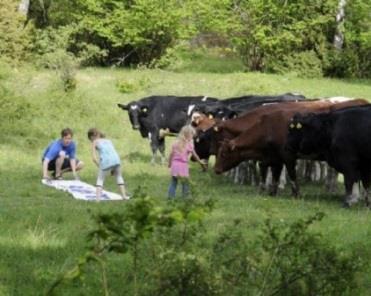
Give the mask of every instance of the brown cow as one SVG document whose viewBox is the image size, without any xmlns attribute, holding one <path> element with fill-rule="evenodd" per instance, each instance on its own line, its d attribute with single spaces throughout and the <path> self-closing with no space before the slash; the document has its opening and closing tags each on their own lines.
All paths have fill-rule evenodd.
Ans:
<svg viewBox="0 0 371 296">
<path fill-rule="evenodd" d="M 272 165 L 273 185 L 271 192 L 274 196 L 277 192 L 278 181 L 284 163 L 291 181 L 292 191 L 293 195 L 297 196 L 299 192 L 296 176 L 295 166 L 296 162 L 296 156 L 284 149 L 286 141 L 288 126 L 290 120 L 295 113 L 323 112 L 335 110 L 351 106 L 355 106 L 369 104 L 366 100 L 360 99 L 340 102 L 332 102 L 328 100 L 324 100 L 313 102 L 283 103 L 272 106 L 272 110 L 256 110 L 238 119 L 237 126 L 233 126 L 234 119 L 221 124 L 223 130 L 228 129 L 234 131 L 241 129 L 242 119 L 244 120 L 243 127 L 245 129 L 232 139 L 224 139 L 219 147 L 214 170 L 217 173 L 225 172 L 245 160 L 250 159 L 261 160 Z"/>
</svg>

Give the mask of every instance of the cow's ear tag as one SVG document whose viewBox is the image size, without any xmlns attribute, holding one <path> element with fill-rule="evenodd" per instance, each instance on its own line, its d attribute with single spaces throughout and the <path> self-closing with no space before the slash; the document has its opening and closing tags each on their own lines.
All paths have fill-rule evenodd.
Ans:
<svg viewBox="0 0 371 296">
<path fill-rule="evenodd" d="M 218 132 L 219 130 L 219 129 L 216 125 L 214 128 L 214 131 Z"/>
<path fill-rule="evenodd" d="M 302 124 L 301 123 L 297 123 L 296 127 L 297 129 L 301 129 L 302 128 Z"/>
<path fill-rule="evenodd" d="M 209 119 L 213 119 L 214 118 L 212 114 L 209 114 L 208 117 Z"/>
<path fill-rule="evenodd" d="M 142 111 L 146 113 L 148 109 L 147 108 L 143 108 Z"/>
<path fill-rule="evenodd" d="M 294 123 L 292 123 L 288 126 L 292 129 L 296 127 L 295 126 Z"/>
</svg>

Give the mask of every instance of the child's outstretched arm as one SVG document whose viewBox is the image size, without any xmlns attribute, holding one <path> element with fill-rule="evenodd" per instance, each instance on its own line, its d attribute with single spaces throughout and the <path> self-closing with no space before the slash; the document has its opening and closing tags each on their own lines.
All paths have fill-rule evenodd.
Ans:
<svg viewBox="0 0 371 296">
<path fill-rule="evenodd" d="M 99 163 L 96 150 L 96 142 L 95 139 L 92 143 L 91 149 L 92 157 L 93 162 L 99 167 Z"/>
<path fill-rule="evenodd" d="M 202 167 L 204 170 L 206 167 L 206 163 L 205 163 L 202 161 L 194 150 L 192 150 L 192 155 L 196 160 Z"/>
</svg>

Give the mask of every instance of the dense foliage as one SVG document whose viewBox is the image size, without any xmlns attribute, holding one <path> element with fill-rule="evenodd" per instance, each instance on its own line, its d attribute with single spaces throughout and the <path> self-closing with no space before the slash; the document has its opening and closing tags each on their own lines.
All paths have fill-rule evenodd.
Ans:
<svg viewBox="0 0 371 296">
<path fill-rule="evenodd" d="M 240 57 L 248 70 L 279 73 L 286 72 L 295 72 L 299 76 L 371 77 L 371 33 L 370 0 L 346 1 L 344 22 L 336 22 L 339 0 L 313 1 L 302 0 L 298 1 L 264 0 L 246 0 L 242 1 L 228 0 L 206 1 L 185 0 L 181 1 L 171 0 L 127 0 L 123 1 L 115 0 L 81 0 L 65 1 L 47 0 L 41 1 L 31 0 L 26 28 L 33 26 L 39 29 L 32 34 L 36 41 L 33 52 L 40 55 L 52 51 L 59 36 L 65 36 L 64 50 L 72 53 L 79 58 L 82 65 L 131 65 L 162 66 L 166 64 L 156 62 L 169 53 L 169 49 L 185 41 L 191 46 L 217 46 L 229 49 Z M 9 4 L 2 4 L 2 14 L 12 25 L 5 31 L 5 21 L 0 22 L 0 39 L 5 34 L 10 35 L 12 41 L 7 49 L 1 49 L 5 54 L 23 59 L 28 48 L 27 43 L 19 34 L 24 23 L 20 22 L 15 9 L 9 9 Z M 341 49 L 336 49 L 333 44 L 336 32 L 342 32 L 345 38 Z M 47 47 L 40 47 L 40 40 L 47 40 Z M 11 44 L 18 44 L 21 39 L 23 45 L 15 47 Z"/>
<path fill-rule="evenodd" d="M 26 20 L 24 16 L 17 12 L 17 1 L 13 0 L 9 0 L 5 1 L 0 1 L 0 16 L 1 14 L 0 23 L 0 56 L 7 59 L 8 61 L 15 60 L 23 60 L 27 58 L 31 40 L 32 26 L 24 26 L 25 20 Z"/>
<path fill-rule="evenodd" d="M 346 254 L 330 245 L 321 235 L 310 231 L 311 224 L 322 219 L 323 213 L 318 213 L 309 218 L 290 223 L 285 223 L 268 219 L 261 228 L 261 234 L 258 240 L 250 240 L 244 237 L 242 229 L 248 226 L 240 220 L 236 220 L 217 235 L 215 240 L 209 245 L 205 238 L 207 231 L 204 221 L 214 207 L 211 200 L 199 201 L 192 199 L 172 202 L 163 207 L 159 207 L 152 198 L 148 196 L 140 188 L 136 192 L 135 197 L 123 213 L 103 214 L 95 217 L 97 225 L 88 237 L 91 245 L 87 254 L 80 259 L 77 265 L 59 276 L 49 289 L 49 296 L 60 285 L 70 280 L 83 279 L 88 264 L 94 262 L 100 266 L 103 280 L 110 267 L 106 262 L 107 254 L 128 255 L 132 262 L 131 267 L 126 266 L 124 273 L 132 274 L 134 295 L 299 295 L 339 295 L 356 291 L 356 274 L 362 267 L 356 254 Z M 109 294 L 110 284 L 104 279 L 102 285 L 105 296 Z M 146 258 L 145 254 L 152 254 L 151 258 Z M 123 286 L 131 285 L 124 282 Z"/>
</svg>

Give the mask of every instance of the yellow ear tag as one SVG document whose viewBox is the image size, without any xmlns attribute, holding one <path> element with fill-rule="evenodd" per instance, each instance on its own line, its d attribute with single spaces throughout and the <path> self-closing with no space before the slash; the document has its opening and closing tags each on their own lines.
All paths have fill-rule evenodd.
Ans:
<svg viewBox="0 0 371 296">
<path fill-rule="evenodd" d="M 142 110 L 143 112 L 147 112 L 147 108 L 143 108 Z"/>
<path fill-rule="evenodd" d="M 213 115 L 211 114 L 209 114 L 208 118 L 211 119 L 213 119 Z"/>
<path fill-rule="evenodd" d="M 301 123 L 297 123 L 296 127 L 297 129 L 301 129 L 302 128 L 302 124 Z"/>
<path fill-rule="evenodd" d="M 295 128 L 295 126 L 292 122 L 289 126 L 291 129 Z"/>
</svg>

